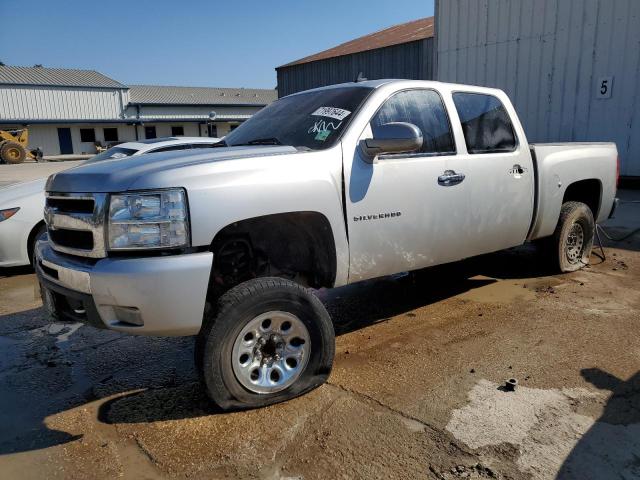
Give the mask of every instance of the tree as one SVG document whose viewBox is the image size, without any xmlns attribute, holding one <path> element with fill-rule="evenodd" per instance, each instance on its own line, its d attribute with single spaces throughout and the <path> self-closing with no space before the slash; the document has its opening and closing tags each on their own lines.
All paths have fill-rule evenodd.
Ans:
<svg viewBox="0 0 640 480">
<path fill-rule="evenodd" d="M 5 63 L 0 60 L 0 66 L 5 66 Z"/>
<path fill-rule="evenodd" d="M 36 64 L 32 67 L 37 68 L 43 68 L 43 65 L 41 64 Z"/>
</svg>

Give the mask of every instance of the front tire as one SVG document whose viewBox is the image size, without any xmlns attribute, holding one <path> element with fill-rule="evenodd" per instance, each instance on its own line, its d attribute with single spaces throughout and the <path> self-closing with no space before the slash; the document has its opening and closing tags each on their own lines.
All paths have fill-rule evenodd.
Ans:
<svg viewBox="0 0 640 480">
<path fill-rule="evenodd" d="M 29 241 L 27 247 L 27 251 L 29 259 L 30 264 L 35 270 L 35 246 L 38 241 L 42 240 L 46 240 L 48 237 L 47 229 L 45 224 L 41 224 L 31 233 Z"/>
<path fill-rule="evenodd" d="M 585 203 L 571 201 L 563 204 L 557 226 L 553 236 L 554 256 L 554 262 L 561 272 L 570 272 L 575 271 L 589 264 L 590 255 L 592 250 L 595 232 L 595 224 L 592 211 Z"/>
<path fill-rule="evenodd" d="M 321 302 L 307 289 L 291 281 L 279 278 L 259 278 L 247 281 L 233 288 L 220 297 L 216 308 L 206 310 L 204 325 L 196 342 L 196 357 L 208 396 L 224 410 L 240 409 L 261 407 L 294 398 L 319 386 L 326 381 L 331 370 L 335 349 L 334 332 L 330 317 Z"/>
</svg>

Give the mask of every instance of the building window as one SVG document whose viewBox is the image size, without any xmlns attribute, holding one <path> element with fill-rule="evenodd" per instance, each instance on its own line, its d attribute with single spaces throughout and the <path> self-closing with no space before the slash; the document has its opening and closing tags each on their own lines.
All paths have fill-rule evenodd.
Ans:
<svg viewBox="0 0 640 480">
<path fill-rule="evenodd" d="M 146 126 L 144 127 L 145 135 L 145 139 L 152 139 L 156 138 L 156 127 L 154 126 Z"/>
<path fill-rule="evenodd" d="M 217 138 L 218 136 L 217 125 L 212 123 L 208 123 L 207 125 L 208 131 L 208 136 L 211 137 Z"/>
<path fill-rule="evenodd" d="M 230 125 L 230 129 L 229 131 L 231 132 L 235 130 L 239 125 L 235 124 L 236 125 Z"/>
<path fill-rule="evenodd" d="M 104 138 L 105 142 L 111 142 L 118 141 L 118 129 L 116 128 L 104 128 Z"/>
<path fill-rule="evenodd" d="M 499 99 L 490 95 L 474 93 L 453 93 L 453 99 L 461 121 L 467 149 L 470 154 L 508 152 L 515 150 L 517 143 L 512 123 L 508 113 Z"/>
<path fill-rule="evenodd" d="M 171 126 L 171 136 L 184 136 L 184 127 L 182 126 Z"/>
<path fill-rule="evenodd" d="M 80 131 L 81 142 L 90 142 L 92 143 L 96 141 L 95 132 L 96 131 L 92 128 L 81 128 Z"/>
</svg>

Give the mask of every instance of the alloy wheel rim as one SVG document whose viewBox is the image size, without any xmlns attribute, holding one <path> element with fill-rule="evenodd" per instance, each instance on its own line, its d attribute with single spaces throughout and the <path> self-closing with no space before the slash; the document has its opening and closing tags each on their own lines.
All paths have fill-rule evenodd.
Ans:
<svg viewBox="0 0 640 480">
<path fill-rule="evenodd" d="M 236 337 L 232 351 L 232 365 L 234 374 L 236 378 L 244 388 L 255 393 L 266 394 L 273 393 L 286 389 L 296 381 L 304 370 L 308 361 L 311 344 L 308 329 L 298 317 L 288 312 L 276 311 L 270 311 L 257 316 L 248 322 Z"/>
<path fill-rule="evenodd" d="M 584 231 L 582 227 L 579 223 L 573 223 L 569 232 L 565 248 L 566 257 L 569 262 L 573 264 L 578 263 L 581 259 L 584 246 Z"/>
</svg>

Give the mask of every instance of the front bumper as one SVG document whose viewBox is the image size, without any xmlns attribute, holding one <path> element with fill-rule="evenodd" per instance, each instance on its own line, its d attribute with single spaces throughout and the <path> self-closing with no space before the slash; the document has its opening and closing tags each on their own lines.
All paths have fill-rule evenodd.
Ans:
<svg viewBox="0 0 640 480">
<path fill-rule="evenodd" d="M 42 289 L 43 302 L 54 318 L 69 321 L 81 321 L 94 326 L 135 334 L 171 336 L 193 335 L 198 333 L 201 327 L 213 256 L 211 252 L 164 256 L 125 258 L 105 258 L 94 262 L 57 253 L 45 242 L 38 242 L 36 249 L 36 269 Z"/>
</svg>

